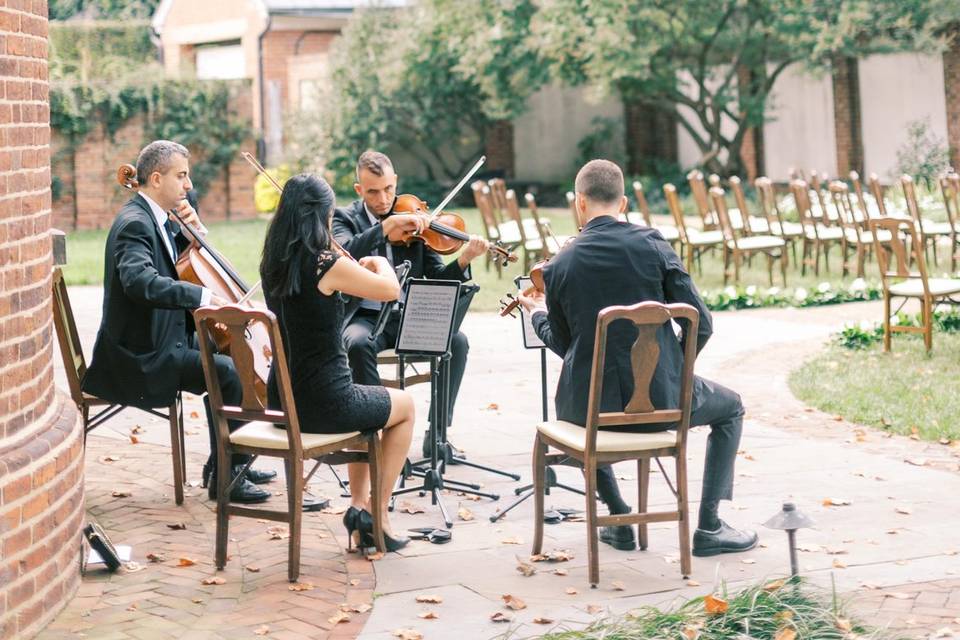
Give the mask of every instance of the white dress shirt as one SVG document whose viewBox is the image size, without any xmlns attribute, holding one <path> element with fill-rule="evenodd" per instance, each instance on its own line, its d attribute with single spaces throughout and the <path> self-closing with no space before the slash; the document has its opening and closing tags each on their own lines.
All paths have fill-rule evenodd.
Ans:
<svg viewBox="0 0 960 640">
<path fill-rule="evenodd" d="M 140 195 L 148 204 L 151 210 L 155 222 L 160 232 L 160 236 L 167 251 L 174 263 L 176 263 L 177 257 L 173 247 L 171 246 L 170 241 L 165 224 L 168 219 L 168 214 L 154 201 L 141 190 Z M 199 306 L 205 306 L 209 304 L 212 296 L 212 291 L 202 286 L 201 301 Z"/>
</svg>

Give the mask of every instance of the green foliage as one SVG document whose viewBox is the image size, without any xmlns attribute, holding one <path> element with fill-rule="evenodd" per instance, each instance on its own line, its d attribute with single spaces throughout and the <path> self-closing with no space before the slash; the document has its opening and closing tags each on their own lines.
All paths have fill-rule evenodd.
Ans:
<svg viewBox="0 0 960 640">
<path fill-rule="evenodd" d="M 597 158 L 604 158 L 612 161 L 621 166 L 626 166 L 626 152 L 624 146 L 624 124 L 622 118 L 606 117 L 595 117 L 592 121 L 592 130 L 577 143 L 578 155 L 573 168 L 574 172 L 591 160 Z"/>
<path fill-rule="evenodd" d="M 883 327 L 881 323 L 859 322 L 861 323 L 845 325 L 835 337 L 837 344 L 848 349 L 866 349 L 881 341 L 883 337 Z M 935 310 L 933 314 L 934 330 L 945 333 L 955 333 L 960 332 L 960 312 L 952 309 L 947 311 Z M 892 319 L 892 324 L 897 326 L 912 327 L 922 327 L 922 319 L 920 314 L 909 314 L 900 310 Z M 919 338 L 921 334 L 915 334 L 914 337 Z"/>
<path fill-rule="evenodd" d="M 110 137 L 132 117 L 142 114 L 146 115 L 145 142 L 159 138 L 175 140 L 192 149 L 191 176 L 198 190 L 203 192 L 212 180 L 225 169 L 234 158 L 241 144 L 250 134 L 249 125 L 230 115 L 231 91 L 241 83 L 215 82 L 178 82 L 169 81 L 152 84 L 114 86 L 109 84 L 69 85 L 52 85 L 50 95 L 51 111 L 50 118 L 52 130 L 64 135 L 71 145 L 77 146 L 95 126 L 102 125 Z"/>
<path fill-rule="evenodd" d="M 151 17 L 158 5 L 160 0 L 49 0 L 48 7 L 50 20 L 66 20 L 79 17 L 93 19 L 147 19 Z"/>
<path fill-rule="evenodd" d="M 533 18 L 533 30 L 542 58 L 549 61 L 556 75 L 569 83 L 591 85 L 673 115 L 701 150 L 700 165 L 722 173 L 737 172 L 742 141 L 750 126 L 760 126 L 767 116 L 768 98 L 776 78 L 790 65 L 802 65 L 812 69 L 827 69 L 835 58 L 901 50 L 936 50 L 944 45 L 938 31 L 960 15 L 960 5 L 950 0 L 728 0 L 708 6 L 699 0 L 651 0 L 642 4 L 627 0 L 549 0 Z"/>
<path fill-rule="evenodd" d="M 50 57 L 49 75 L 52 82 L 69 81 L 84 83 L 107 81 L 118 84 L 153 74 L 161 75 L 162 69 L 157 59 L 157 50 L 151 39 L 150 23 L 144 20 L 101 22 L 86 21 L 76 22 L 52 22 L 49 29 Z"/>
<path fill-rule="evenodd" d="M 816 288 L 809 290 L 803 287 L 798 287 L 792 290 L 782 290 L 778 287 L 762 288 L 752 285 L 744 287 L 727 286 L 723 290 L 702 292 L 702 296 L 708 308 L 715 311 L 767 307 L 808 307 L 859 301 L 876 300 L 882 298 L 882 290 L 879 284 L 868 284 L 863 280 L 858 278 L 845 288 L 837 287 L 828 282 L 821 282 Z"/>
<path fill-rule="evenodd" d="M 917 120 L 910 122 L 907 126 L 907 141 L 897 150 L 895 175 L 891 176 L 896 181 L 903 174 L 911 175 L 917 183 L 922 183 L 929 190 L 934 188 L 939 177 L 944 174 L 950 165 L 949 149 L 945 141 L 937 137 L 931 130 L 929 120 Z"/>
</svg>

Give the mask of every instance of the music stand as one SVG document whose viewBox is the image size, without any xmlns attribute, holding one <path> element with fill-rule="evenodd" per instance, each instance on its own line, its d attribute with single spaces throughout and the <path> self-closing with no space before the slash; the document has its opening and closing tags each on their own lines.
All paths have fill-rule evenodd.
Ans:
<svg viewBox="0 0 960 640">
<path fill-rule="evenodd" d="M 546 346 L 536 333 L 532 325 L 531 318 L 520 305 L 522 329 L 522 335 L 525 349 L 540 349 L 541 399 L 542 419 L 545 423 L 548 419 L 548 392 L 547 385 Z M 504 509 L 490 516 L 489 521 L 495 522 L 503 517 L 510 511 L 534 494 L 534 485 L 530 484 L 514 489 L 514 494 L 520 497 Z M 585 492 L 559 482 L 552 466 L 548 465 L 545 471 L 545 495 L 549 495 L 551 486 L 561 488 L 584 496 Z M 516 276 L 515 281 L 516 285 L 520 291 L 527 289 L 531 284 L 530 278 L 526 276 Z"/>
</svg>

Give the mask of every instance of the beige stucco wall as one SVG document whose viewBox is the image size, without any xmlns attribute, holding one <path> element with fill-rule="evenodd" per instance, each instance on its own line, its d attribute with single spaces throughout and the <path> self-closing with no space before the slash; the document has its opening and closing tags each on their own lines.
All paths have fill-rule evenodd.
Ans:
<svg viewBox="0 0 960 640">
<path fill-rule="evenodd" d="M 907 54 L 890 54 L 867 57 L 859 62 L 859 76 L 862 113 L 861 117 L 864 149 L 864 168 L 866 173 L 875 172 L 885 180 L 895 178 L 896 154 L 907 138 L 907 125 L 914 120 L 927 119 L 933 134 L 945 143 L 947 136 L 943 59 L 941 55 Z"/>
</svg>

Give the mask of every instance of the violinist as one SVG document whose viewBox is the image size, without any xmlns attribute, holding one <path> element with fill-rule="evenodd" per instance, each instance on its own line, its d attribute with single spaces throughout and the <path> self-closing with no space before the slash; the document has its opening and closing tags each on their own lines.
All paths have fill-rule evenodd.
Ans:
<svg viewBox="0 0 960 640">
<path fill-rule="evenodd" d="M 585 425 L 598 312 L 613 305 L 630 305 L 645 301 L 689 304 L 700 312 L 698 335 L 683 335 L 683 340 L 696 339 L 698 353 L 712 334 L 711 315 L 673 249 L 656 230 L 618 221 L 618 215 L 626 209 L 623 174 L 617 165 L 607 160 L 592 160 L 577 173 L 575 204 L 582 230 L 578 238 L 564 247 L 542 270 L 545 293 L 528 291 L 519 296 L 519 302 L 531 316 L 532 326 L 546 345 L 564 359 L 556 394 L 557 419 Z M 734 465 L 742 430 L 744 410 L 737 392 L 695 375 L 690 426 L 709 425 L 698 526 L 693 537 L 693 555 L 702 556 L 745 551 L 757 545 L 757 533 L 734 529 L 718 517 L 719 501 L 732 499 Z M 631 397 L 633 377 L 630 345 L 636 337 L 636 327 L 611 325 L 607 343 L 623 347 L 607 349 L 607 374 L 621 383 L 605 384 L 600 411 L 622 411 Z M 667 325 L 657 332 L 661 357 L 650 386 L 651 400 L 657 408 L 677 407 L 682 359 L 681 341 Z M 597 492 L 612 514 L 629 514 L 630 508 L 622 498 L 610 464 L 597 468 Z M 631 525 L 603 527 L 599 540 L 621 550 L 635 549 L 635 536 Z"/>
<path fill-rule="evenodd" d="M 488 251 L 489 245 L 486 240 L 475 235 L 466 243 L 457 259 L 445 264 L 440 255 L 419 241 L 406 245 L 390 243 L 399 239 L 404 232 L 425 230 L 431 221 L 425 214 L 392 214 L 398 179 L 391 161 L 385 154 L 369 150 L 362 153 L 357 162 L 355 190 L 359 198 L 347 207 L 337 208 L 334 215 L 333 228 L 335 239 L 356 259 L 379 255 L 395 266 L 408 259 L 411 264 L 410 277 L 467 281 L 471 279 L 470 262 Z M 399 317 L 390 318 L 381 334 L 374 340 L 370 340 L 382 303 L 364 299 L 353 313 L 345 318 L 344 340 L 354 380 L 357 384 L 380 385 L 376 362 L 378 353 L 395 345 L 399 330 Z M 452 424 L 452 413 L 465 368 L 469 344 L 465 335 L 458 330 L 452 337 L 450 371 L 450 398 L 447 424 Z M 423 447 L 424 456 L 429 455 L 429 441 L 425 436 Z"/>
<path fill-rule="evenodd" d="M 200 219 L 187 197 L 192 185 L 189 175 L 189 151 L 177 142 L 157 140 L 143 148 L 137 158 L 138 193 L 124 205 L 110 227 L 105 249 L 103 314 L 90 365 L 83 380 L 83 390 L 111 402 L 143 408 L 165 407 L 172 404 L 178 390 L 201 394 L 207 390 L 190 312 L 201 305 L 226 303 L 206 288 L 177 279 L 176 259 L 189 243 L 178 224 L 169 220 L 168 211 L 176 210 L 187 225 L 196 226 Z M 271 494 L 254 485 L 269 482 L 277 473 L 248 469 L 247 476 L 236 483 L 230 497 L 235 502 L 255 503 L 267 500 Z M 225 403 L 239 404 L 242 394 L 240 381 L 230 357 L 217 354 L 215 358 Z M 212 451 L 202 473 L 211 498 L 215 500 L 215 429 L 205 397 Z M 236 470 L 245 463 L 246 458 L 238 456 L 232 462 Z M 241 424 L 230 422 L 231 429 Z"/>
</svg>

